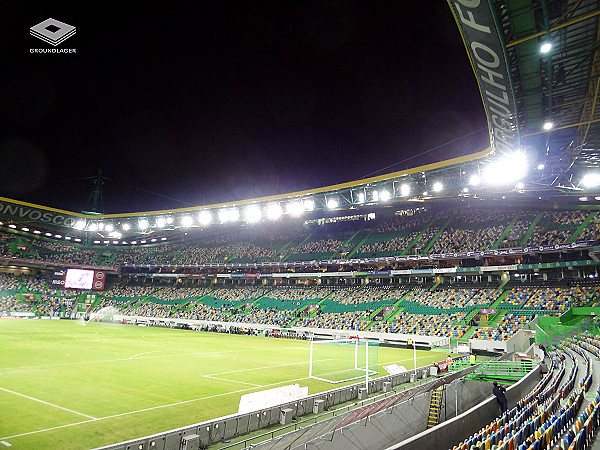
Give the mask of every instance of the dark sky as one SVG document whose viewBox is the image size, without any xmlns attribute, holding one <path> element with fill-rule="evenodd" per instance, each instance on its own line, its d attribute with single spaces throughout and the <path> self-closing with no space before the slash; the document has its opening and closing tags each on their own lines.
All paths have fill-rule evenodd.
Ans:
<svg viewBox="0 0 600 450">
<path fill-rule="evenodd" d="M 449 6 L 444 1 L 251 1 L 184 2 L 157 2 L 153 6 L 146 2 L 20 2 L 0 0 L 0 196 L 76 211 L 88 208 L 95 175 L 102 168 L 105 179 L 103 202 L 104 212 L 128 212 L 193 206 L 289 192 L 348 181 L 482 150 L 487 146 L 486 121 L 474 75 Z M 29 28 L 51 17 L 76 27 L 76 34 L 55 48 L 29 34 Z M 31 54 L 31 49 L 75 49 L 76 54 Z"/>
</svg>

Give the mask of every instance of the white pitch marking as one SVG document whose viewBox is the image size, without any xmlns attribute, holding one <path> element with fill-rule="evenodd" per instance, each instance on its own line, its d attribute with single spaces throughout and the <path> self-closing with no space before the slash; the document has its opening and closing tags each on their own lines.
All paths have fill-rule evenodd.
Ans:
<svg viewBox="0 0 600 450">
<path fill-rule="evenodd" d="M 255 370 L 267 369 L 295 365 L 306 364 L 309 362 L 307 361 L 302 361 L 304 362 L 300 362 L 292 363 L 267 366 L 265 366 L 252 368 L 229 371 L 211 374 L 209 375 L 212 376 L 226 374 L 244 372 Z M 330 361 L 335 359 L 331 358 L 330 359 L 316 360 L 320 362 L 325 361 Z M 206 376 L 208 375 L 203 375 Z"/>
<path fill-rule="evenodd" d="M 205 400 L 218 397 L 250 391 L 256 389 L 256 386 L 244 389 L 193 399 L 178 402 L 170 404 L 162 405 L 124 413 L 97 418 L 93 419 L 49 428 L 8 436 L 0 437 L 1 440 L 15 438 L 28 435 L 36 434 L 44 432 L 98 421 L 108 419 L 125 416 L 157 409 L 165 408 L 193 402 Z M 271 386 L 305 380 L 307 377 L 291 380 L 290 380 L 259 386 L 257 386 L 262 388 Z"/>
<path fill-rule="evenodd" d="M 1 444 L 7 447 L 11 447 L 11 444 L 5 441 L 0 441 L 0 445 Z"/>
<path fill-rule="evenodd" d="M 208 375 L 204 375 L 203 377 L 217 380 L 222 381 L 230 382 L 235 383 L 243 384 L 257 387 L 261 387 L 261 385 L 240 381 L 233 380 L 217 377 L 212 376 Z"/>
<path fill-rule="evenodd" d="M 153 353 L 159 352 L 162 350 L 157 350 L 159 351 L 153 351 L 140 353 L 133 355 L 130 357 L 129 358 L 130 360 L 135 358 L 137 356 Z"/>
<path fill-rule="evenodd" d="M 44 404 L 60 409 L 79 415 L 90 418 L 90 419 L 97 420 L 95 417 L 82 413 L 66 408 L 57 405 L 23 394 L 13 391 L 0 387 L 0 390 L 16 395 L 35 401 Z"/>
</svg>

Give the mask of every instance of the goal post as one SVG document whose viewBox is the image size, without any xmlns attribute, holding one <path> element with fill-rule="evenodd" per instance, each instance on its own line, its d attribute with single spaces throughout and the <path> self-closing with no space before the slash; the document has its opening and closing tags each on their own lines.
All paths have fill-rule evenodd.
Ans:
<svg viewBox="0 0 600 450">
<path fill-rule="evenodd" d="M 313 378 L 330 383 L 337 383 L 368 378 L 378 373 L 378 349 L 379 343 L 358 339 L 345 339 L 343 340 L 331 340 L 311 341 L 310 346 L 309 378 Z"/>
</svg>

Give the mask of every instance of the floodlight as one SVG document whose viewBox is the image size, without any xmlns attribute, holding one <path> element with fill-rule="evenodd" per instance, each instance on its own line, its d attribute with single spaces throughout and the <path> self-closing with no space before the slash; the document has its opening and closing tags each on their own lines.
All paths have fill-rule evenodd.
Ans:
<svg viewBox="0 0 600 450">
<path fill-rule="evenodd" d="M 172 224 L 173 222 L 173 217 L 169 216 L 166 219 L 167 224 Z"/>
<path fill-rule="evenodd" d="M 52 235 L 52 233 L 46 232 L 45 235 L 47 237 L 51 237 Z M 15 228 L 17 227 L 13 225 L 9 225 L 9 227 L 14 228 Z"/>
<path fill-rule="evenodd" d="M 267 215 L 270 219 L 275 220 L 279 218 L 282 214 L 281 206 L 277 203 L 272 203 L 267 206 Z"/>
<path fill-rule="evenodd" d="M 193 222 L 193 220 L 191 216 L 187 215 L 185 217 L 184 215 L 181 219 L 182 226 L 187 228 L 188 227 L 192 226 Z"/>
<path fill-rule="evenodd" d="M 99 231 L 103 231 L 104 230 L 104 226 L 105 226 L 103 222 L 99 222 L 98 225 L 98 229 Z"/>
<path fill-rule="evenodd" d="M 462 190 L 463 193 L 467 193 L 469 192 L 469 188 L 468 187 L 464 187 Z"/>
<path fill-rule="evenodd" d="M 143 230 L 147 229 L 149 224 L 147 219 L 144 218 L 139 220 L 138 225 L 141 230 Z"/>
<path fill-rule="evenodd" d="M 100 241 L 98 240 L 94 240 L 93 243 L 96 244 L 100 244 Z"/>
<path fill-rule="evenodd" d="M 246 208 L 245 213 L 245 218 L 247 222 L 254 223 L 258 222 L 261 218 L 262 214 L 260 208 L 256 205 L 250 205 Z"/>
<path fill-rule="evenodd" d="M 73 239 L 77 242 L 81 242 L 81 240 L 82 239 L 78 238 Z"/>
<path fill-rule="evenodd" d="M 156 242 L 157 240 L 158 239 L 155 238 L 151 239 L 151 242 Z"/>
<path fill-rule="evenodd" d="M 540 163 L 539 165 L 538 163 L 537 169 L 539 170 L 543 170 L 545 167 L 546 166 L 542 163 Z"/>
<path fill-rule="evenodd" d="M 543 125 L 543 129 L 547 131 L 551 130 L 554 126 L 553 122 L 549 121 L 545 121 Z"/>
<path fill-rule="evenodd" d="M 157 217 L 155 221 L 155 226 L 159 228 L 163 228 L 164 227 L 166 222 L 165 221 L 164 217 Z"/>
<path fill-rule="evenodd" d="M 122 224 L 122 228 L 124 231 L 128 231 L 130 228 L 130 224 L 126 222 Z"/>
<path fill-rule="evenodd" d="M 22 227 L 22 231 L 28 232 L 29 230 L 30 229 L 26 227 Z"/>
<path fill-rule="evenodd" d="M 229 211 L 226 209 L 222 209 L 218 211 L 218 216 L 221 223 L 224 223 L 228 221 L 229 219 Z"/>
<path fill-rule="evenodd" d="M 54 237 L 59 239 L 62 238 L 62 235 L 58 234 L 57 233 Z"/>
<path fill-rule="evenodd" d="M 98 230 L 98 224 L 95 222 L 91 222 L 88 228 L 88 230 L 94 232 Z"/>
<path fill-rule="evenodd" d="M 296 217 L 301 215 L 303 211 L 303 208 L 301 203 L 297 201 L 294 201 L 287 204 L 287 212 L 291 215 Z"/>
<path fill-rule="evenodd" d="M 116 244 L 120 243 L 118 242 L 120 241 L 115 240 L 111 243 Z"/>
<path fill-rule="evenodd" d="M 424 191 L 423 194 L 424 197 L 428 196 L 430 194 L 426 191 Z"/>
<path fill-rule="evenodd" d="M 480 177 L 477 175 L 472 175 L 470 178 L 469 183 L 470 185 L 475 186 L 479 185 L 481 180 L 480 181 Z"/>
<path fill-rule="evenodd" d="M 168 239 L 166 237 L 162 237 L 161 240 L 162 241 L 164 241 Z"/>
<path fill-rule="evenodd" d="M 114 226 L 111 224 L 109 223 L 105 225 L 105 230 L 109 232 L 113 231 L 114 230 Z"/>
<path fill-rule="evenodd" d="M 579 201 L 587 201 L 589 200 L 588 197 L 584 196 L 580 197 L 579 196 Z"/>
<path fill-rule="evenodd" d="M 519 180 L 525 176 L 527 172 L 527 161 L 524 153 L 520 152 L 516 152 L 497 161 L 485 167 L 483 174 L 486 181 L 490 184 L 497 185 L 508 184 Z"/>
<path fill-rule="evenodd" d="M 133 240 L 135 241 L 131 241 L 132 246 L 133 245 L 137 244 L 137 241 Z"/>
<path fill-rule="evenodd" d="M 78 230 L 83 230 L 85 227 L 85 220 L 80 220 L 75 223 L 74 228 L 76 228 Z"/>
<path fill-rule="evenodd" d="M 581 182 L 584 186 L 588 188 L 592 188 L 597 186 L 600 185 L 600 174 L 596 173 L 587 173 L 583 178 Z"/>
<path fill-rule="evenodd" d="M 315 206 L 314 200 L 309 198 L 310 199 L 305 199 L 303 202 L 304 209 L 307 211 L 311 211 L 314 210 Z"/>
<path fill-rule="evenodd" d="M 410 193 L 410 185 L 405 183 L 405 184 L 402 185 L 400 191 L 401 191 L 401 195 L 404 197 L 408 196 Z"/>
<path fill-rule="evenodd" d="M 140 243 L 142 244 L 144 244 L 148 241 L 145 240 L 141 240 Z"/>
<path fill-rule="evenodd" d="M 372 197 L 373 201 L 377 202 L 378 200 L 379 202 L 379 192 L 375 190 L 375 191 L 372 192 Z"/>
<path fill-rule="evenodd" d="M 379 195 L 381 200 L 385 202 L 389 200 L 391 198 L 391 194 L 386 190 L 382 190 Z"/>
<path fill-rule="evenodd" d="M 240 216 L 239 210 L 238 210 L 234 208 L 229 210 L 229 220 L 232 221 L 237 221 L 239 218 L 239 214 Z"/>
<path fill-rule="evenodd" d="M 65 240 L 70 240 L 73 239 L 69 236 L 65 236 Z"/>
<path fill-rule="evenodd" d="M 364 192 L 359 192 L 358 195 L 358 203 L 364 203 L 365 201 L 365 196 Z"/>
<path fill-rule="evenodd" d="M 338 207 L 339 206 L 339 202 L 338 200 L 334 198 L 329 198 L 331 199 L 327 200 L 327 207 L 330 209 L 334 209 Z"/>
<path fill-rule="evenodd" d="M 199 218 L 200 223 L 205 226 L 211 223 L 212 219 L 212 216 L 210 212 L 206 210 L 200 212 L 198 216 Z"/>
<path fill-rule="evenodd" d="M 543 54 L 549 53 L 552 48 L 552 43 L 548 42 L 544 42 L 540 47 L 540 52 Z"/>
<path fill-rule="evenodd" d="M 440 182 L 435 182 L 433 185 L 433 191 L 436 192 L 441 192 L 443 189 L 443 184 Z"/>
<path fill-rule="evenodd" d="M 518 189 L 523 189 L 524 187 L 524 183 L 520 182 L 518 182 L 515 187 Z"/>
<path fill-rule="evenodd" d="M 38 234 L 38 235 L 42 233 L 38 230 L 34 230 L 33 232 L 34 234 Z"/>
</svg>

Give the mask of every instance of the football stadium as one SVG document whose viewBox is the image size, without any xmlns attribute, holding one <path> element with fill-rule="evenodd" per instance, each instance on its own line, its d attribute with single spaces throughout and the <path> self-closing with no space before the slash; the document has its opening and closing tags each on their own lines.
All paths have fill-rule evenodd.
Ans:
<svg viewBox="0 0 600 450">
<path fill-rule="evenodd" d="M 448 0 L 447 14 L 453 15 L 470 61 L 487 118 L 489 145 L 465 155 L 350 182 L 282 194 L 181 208 L 130 213 L 76 212 L 0 197 L 0 447 L 21 449 L 189 450 L 196 449 L 569 449 L 600 448 L 594 438 L 600 426 L 600 119 L 594 116 L 600 90 L 600 4 L 591 0 Z M 91 198 L 101 198 L 101 173 Z"/>
</svg>

